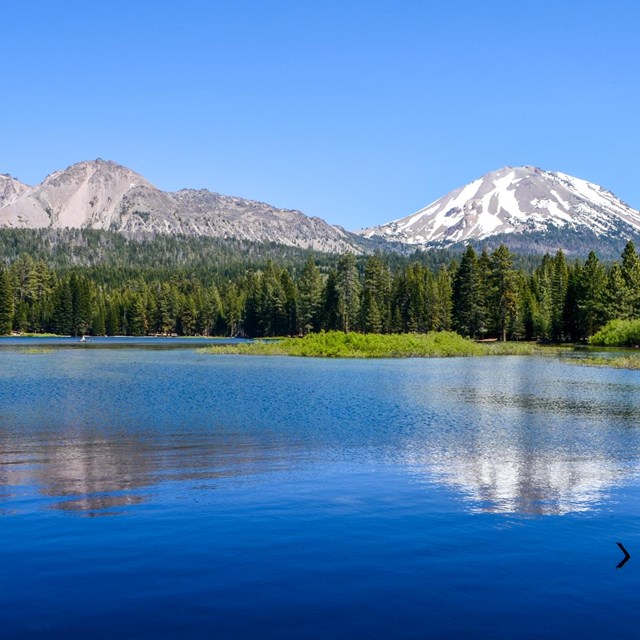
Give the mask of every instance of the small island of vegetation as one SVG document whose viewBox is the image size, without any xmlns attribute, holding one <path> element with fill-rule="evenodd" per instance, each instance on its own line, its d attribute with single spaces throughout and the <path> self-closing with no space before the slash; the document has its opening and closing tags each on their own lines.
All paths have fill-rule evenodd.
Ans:
<svg viewBox="0 0 640 640">
<path fill-rule="evenodd" d="M 353 358 L 459 357 L 464 356 L 499 355 L 528 355 L 543 350 L 532 343 L 500 342 L 478 343 L 451 331 L 431 332 L 424 334 L 364 334 L 353 332 L 330 331 L 307 335 L 301 338 L 285 338 L 281 340 L 258 341 L 249 343 L 219 345 L 203 348 L 201 352 L 219 354 L 264 355 L 279 355 L 308 357 Z"/>
</svg>

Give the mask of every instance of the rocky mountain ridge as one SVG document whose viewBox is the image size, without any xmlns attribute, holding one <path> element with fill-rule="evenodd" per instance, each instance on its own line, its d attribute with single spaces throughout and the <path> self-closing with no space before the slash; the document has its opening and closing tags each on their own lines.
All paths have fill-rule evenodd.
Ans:
<svg viewBox="0 0 640 640">
<path fill-rule="evenodd" d="M 532 166 L 504 167 L 453 191 L 413 214 L 385 224 L 351 233 L 315 217 L 308 217 L 299 211 L 279 208 L 263 203 L 200 189 L 183 189 L 173 193 L 162 191 L 136 172 L 114 162 L 99 159 L 72 165 L 65 170 L 53 172 L 33 188 L 6 174 L 0 174 L 0 228 L 97 229 L 117 232 L 134 239 L 161 234 L 268 242 L 325 252 L 371 253 L 377 249 L 409 253 L 418 249 L 457 248 L 470 243 L 491 248 L 502 242 L 519 253 L 541 253 L 562 248 L 569 254 L 580 255 L 594 249 L 606 257 L 618 255 L 625 242 L 630 239 L 640 243 L 640 213 L 600 186 L 559 172 L 549 172 Z"/>
<path fill-rule="evenodd" d="M 273 207 L 264 203 L 215 193 L 205 190 L 184 189 L 174 193 L 163 192 L 137 173 L 113 161 L 97 160 L 78 163 L 49 175 L 38 186 L 30 187 L 8 176 L 0 176 L 0 227 L 19 228 L 88 228 L 116 231 L 132 236 L 162 234 L 217 237 L 277 243 L 328 252 L 363 251 L 365 246 L 360 237 L 315 217 L 309 217 L 298 211 Z"/>
</svg>

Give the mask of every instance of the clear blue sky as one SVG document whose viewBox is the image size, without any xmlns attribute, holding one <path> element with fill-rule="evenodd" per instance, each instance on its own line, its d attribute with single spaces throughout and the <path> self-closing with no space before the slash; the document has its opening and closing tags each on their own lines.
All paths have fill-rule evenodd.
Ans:
<svg viewBox="0 0 640 640">
<path fill-rule="evenodd" d="M 411 213 L 448 191 L 500 166 L 528 164 L 565 172 L 601 184 L 640 209 L 640 4 L 637 0 L 475 1 L 242 1 L 65 1 L 55 2 L 0 0 L 0 169 L 34 185 L 50 172 L 95 157 L 114 160 L 134 169 L 165 191 L 191 186 L 261 200 L 279 206 L 299 209 L 350 229 L 377 224 Z"/>
</svg>

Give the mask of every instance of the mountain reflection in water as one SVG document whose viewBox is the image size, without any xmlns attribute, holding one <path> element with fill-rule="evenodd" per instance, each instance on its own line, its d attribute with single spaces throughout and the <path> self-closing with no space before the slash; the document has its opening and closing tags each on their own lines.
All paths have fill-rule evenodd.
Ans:
<svg viewBox="0 0 640 640">
<path fill-rule="evenodd" d="M 60 349 L 48 354 L 1 353 L 0 384 L 0 507 L 6 513 L 50 508 L 87 514 L 112 513 L 166 498 L 167 487 L 212 489 L 225 479 L 248 479 L 253 483 L 281 471 L 283 481 L 295 481 L 297 470 L 309 471 L 321 486 L 332 481 L 330 466 L 337 461 L 360 477 L 383 483 L 386 474 L 419 477 L 462 498 L 450 502 L 454 509 L 530 515 L 563 514 L 601 508 L 613 489 L 638 475 L 640 455 L 637 402 L 640 373 L 579 368 L 545 358 L 445 359 L 402 361 L 327 361 L 311 359 L 213 357 L 186 350 L 166 352 L 121 349 L 89 351 Z M 356 485 L 344 489 L 357 493 Z"/>
<path fill-rule="evenodd" d="M 596 382 L 587 377 L 595 372 L 568 367 L 566 379 L 542 375 L 541 367 L 537 378 L 522 369 L 496 370 L 493 376 L 463 377 L 460 385 L 448 389 L 449 401 L 472 409 L 473 414 L 465 425 L 455 429 L 433 430 L 425 440 L 415 440 L 407 445 L 406 458 L 415 473 L 459 492 L 471 511 L 531 515 L 558 515 L 588 511 L 602 504 L 612 489 L 640 474 L 640 439 L 636 384 L 607 382 L 607 371 L 600 371 Z M 522 360 L 520 366 L 537 368 L 538 362 Z"/>
<path fill-rule="evenodd" d="M 409 461 L 412 466 L 422 468 L 429 478 L 461 493 L 469 504 L 472 511 L 497 513 L 512 513 L 526 515 L 558 515 L 588 511 L 605 499 L 610 489 L 640 472 L 638 465 L 621 472 L 617 462 L 605 459 L 574 459 L 546 454 L 542 456 L 533 458 L 523 451 L 511 448 L 499 451 L 492 448 L 470 451 L 458 455 L 435 452 L 423 457 L 418 456 L 410 457 Z"/>
<path fill-rule="evenodd" d="M 16 488 L 33 487 L 41 497 L 50 499 L 47 505 L 51 508 L 79 512 L 89 515 L 114 515 L 114 508 L 140 504 L 149 499 L 149 495 L 160 482 L 209 480 L 251 474 L 257 466 L 262 470 L 267 466 L 278 469 L 278 456 L 263 443 L 252 445 L 245 439 L 242 443 L 224 442 L 214 436 L 208 438 L 190 437 L 187 442 L 182 434 L 156 441 L 144 438 L 82 439 L 38 442 L 19 445 L 4 438 L 0 455 L 0 482 L 4 490 L 0 495 L 15 496 Z"/>
</svg>

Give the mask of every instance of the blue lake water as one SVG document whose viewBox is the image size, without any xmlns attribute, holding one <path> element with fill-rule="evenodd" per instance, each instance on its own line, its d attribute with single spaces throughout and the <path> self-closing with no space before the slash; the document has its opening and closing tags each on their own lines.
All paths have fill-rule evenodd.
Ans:
<svg viewBox="0 0 640 640">
<path fill-rule="evenodd" d="M 79 345 L 74 341 L 0 340 L 0 638 L 416 638 L 637 638 L 640 626 L 640 372 L 574 366 L 556 357 L 383 360 L 333 360 L 226 356 L 198 353 L 197 343 L 175 340 L 161 349 L 149 340 Z M 620 540 L 633 556 L 620 570 Z"/>
</svg>

